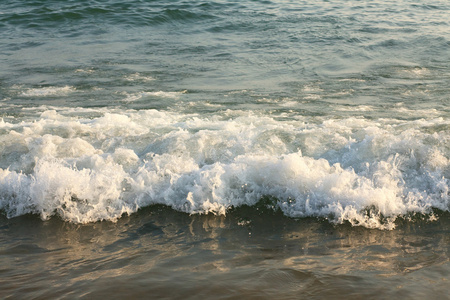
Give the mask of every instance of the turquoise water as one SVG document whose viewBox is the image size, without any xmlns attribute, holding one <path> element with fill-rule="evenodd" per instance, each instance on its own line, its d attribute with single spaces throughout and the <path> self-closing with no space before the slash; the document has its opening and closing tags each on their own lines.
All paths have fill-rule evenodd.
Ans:
<svg viewBox="0 0 450 300">
<path fill-rule="evenodd" d="M 2 296 L 17 298 L 39 298 L 147 295 L 157 298 L 210 297 L 300 298 L 305 297 L 382 298 L 396 296 L 412 298 L 447 297 L 446 287 L 450 271 L 448 261 L 450 154 L 450 50 L 450 4 L 446 1 L 148 1 L 5 1 L 0 6 L 0 151 L 1 269 Z"/>
</svg>

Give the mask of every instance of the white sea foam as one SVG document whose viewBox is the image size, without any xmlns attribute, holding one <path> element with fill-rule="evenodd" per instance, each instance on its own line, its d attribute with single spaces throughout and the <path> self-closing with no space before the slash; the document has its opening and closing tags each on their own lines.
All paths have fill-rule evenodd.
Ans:
<svg viewBox="0 0 450 300">
<path fill-rule="evenodd" d="M 435 109 L 424 109 L 419 111 L 411 109 L 409 109 L 405 107 L 399 107 L 395 109 L 397 112 L 407 116 L 415 116 L 419 117 L 424 115 L 422 114 L 425 114 L 429 116 L 436 116 L 436 117 L 442 114 L 443 113 Z"/>
<path fill-rule="evenodd" d="M 374 106 L 366 105 L 360 105 L 356 106 L 336 106 L 335 110 L 340 111 L 355 111 L 355 112 L 359 111 L 363 112 L 372 111 L 374 110 Z"/>
<path fill-rule="evenodd" d="M 70 86 L 65 86 L 63 87 L 47 87 L 33 88 L 26 90 L 21 93 L 21 96 L 32 97 L 36 96 L 40 97 L 49 96 L 66 95 L 67 94 L 75 91 L 75 88 Z"/>
<path fill-rule="evenodd" d="M 83 73 L 88 74 L 92 74 L 96 71 L 93 69 L 89 68 L 87 69 L 77 69 L 76 68 L 75 73 Z"/>
<path fill-rule="evenodd" d="M 431 73 L 429 69 L 422 67 L 414 67 L 412 68 L 406 68 L 399 70 L 399 73 L 403 75 L 414 77 L 424 77 L 430 75 Z"/>
<path fill-rule="evenodd" d="M 340 79 L 337 81 L 342 82 L 366 82 L 366 80 L 357 78 L 343 78 L 345 79 Z"/>
<path fill-rule="evenodd" d="M 156 79 L 150 76 L 146 76 L 139 73 L 135 73 L 126 76 L 125 79 L 129 81 L 136 81 L 147 82 L 155 80 Z"/>
<path fill-rule="evenodd" d="M 155 92 L 141 92 L 129 94 L 126 94 L 126 99 L 125 97 L 124 101 L 131 102 L 147 97 L 154 97 L 169 98 L 176 99 L 180 97 L 183 94 L 187 93 L 187 91 L 175 92 L 170 92 L 159 91 Z"/>
<path fill-rule="evenodd" d="M 308 85 L 304 85 L 302 89 L 303 92 L 322 92 L 323 90 L 324 89 L 320 88 L 318 84 L 306 84 Z"/>
<path fill-rule="evenodd" d="M 121 215 L 136 212 L 139 208 L 158 203 L 189 213 L 205 213 L 226 214 L 228 208 L 245 204 L 254 206 L 262 197 L 269 196 L 278 200 L 272 204 L 291 217 L 317 216 L 329 218 L 333 222 L 340 223 L 345 221 L 372 228 L 392 229 L 397 217 L 416 212 L 430 213 L 432 208 L 449 210 L 450 142 L 449 121 L 442 119 L 410 121 L 388 120 L 373 121 L 361 118 L 327 120 L 318 118 L 313 119 L 299 116 L 296 120 L 284 121 L 240 111 L 227 111 L 221 116 L 205 117 L 164 112 L 154 110 L 140 111 L 97 110 L 96 117 L 82 118 L 83 108 L 73 117 L 73 109 L 44 111 L 36 121 L 13 124 L 3 120 L 0 124 L 0 208 L 10 217 L 31 213 L 39 214 L 44 219 L 56 214 L 65 220 L 82 223 L 104 220 L 117 220 Z"/>
</svg>

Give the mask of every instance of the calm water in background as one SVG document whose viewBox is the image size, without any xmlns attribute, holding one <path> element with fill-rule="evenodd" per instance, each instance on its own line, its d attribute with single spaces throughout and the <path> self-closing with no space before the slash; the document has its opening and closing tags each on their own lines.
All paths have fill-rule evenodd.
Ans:
<svg viewBox="0 0 450 300">
<path fill-rule="evenodd" d="M 448 299 L 449 262 L 450 100 L 450 4 L 446 1 L 137 1 L 3 1 L 0 5 L 0 296 L 8 298 L 121 298 L 127 295 L 154 298 L 368 298 L 383 299 L 388 297 Z"/>
</svg>

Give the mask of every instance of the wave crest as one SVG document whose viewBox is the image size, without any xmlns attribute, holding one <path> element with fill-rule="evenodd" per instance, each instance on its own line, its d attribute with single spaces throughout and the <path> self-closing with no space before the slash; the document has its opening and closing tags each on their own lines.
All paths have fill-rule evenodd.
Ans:
<svg viewBox="0 0 450 300">
<path fill-rule="evenodd" d="M 55 214 L 68 221 L 82 223 L 104 220 L 116 221 L 124 213 L 131 214 L 140 208 L 155 204 L 162 204 L 190 214 L 201 213 L 226 214 L 229 209 L 245 205 L 256 206 L 267 197 L 274 199 L 272 206 L 290 217 L 324 217 L 337 224 L 346 222 L 371 228 L 393 229 L 398 217 L 413 213 L 429 214 L 434 209 L 449 211 L 449 188 L 450 168 L 448 131 L 441 131 L 443 119 L 427 121 L 373 121 L 361 119 L 326 120 L 308 125 L 298 120 L 289 122 L 237 112 L 232 116 L 209 118 L 156 111 L 96 112 L 97 116 L 85 119 L 71 117 L 73 108 L 68 115 L 61 111 L 45 111 L 36 122 L 14 124 L 1 121 L 2 139 L 0 167 L 0 208 L 9 217 L 30 213 L 39 214 L 44 220 Z"/>
</svg>

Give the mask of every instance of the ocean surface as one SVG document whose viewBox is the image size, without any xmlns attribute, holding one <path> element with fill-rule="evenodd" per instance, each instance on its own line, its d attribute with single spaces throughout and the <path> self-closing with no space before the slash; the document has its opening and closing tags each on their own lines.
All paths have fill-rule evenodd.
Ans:
<svg viewBox="0 0 450 300">
<path fill-rule="evenodd" d="M 127 298 L 184 299 L 450 299 L 450 2 L 446 0 L 319 0 L 169 1 L 121 0 L 1 0 L 0 13 L 0 299 L 122 299 Z"/>
</svg>

